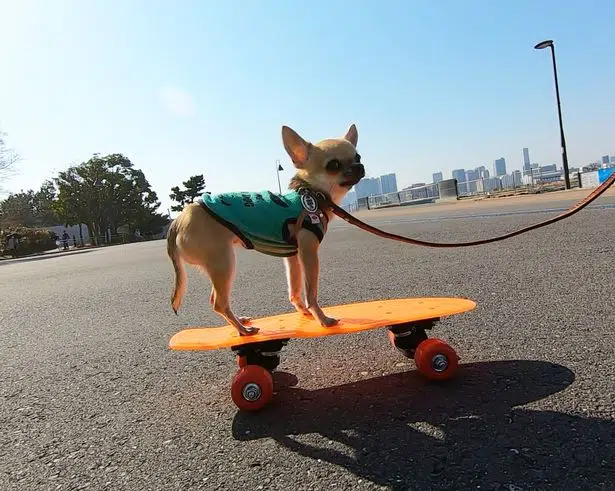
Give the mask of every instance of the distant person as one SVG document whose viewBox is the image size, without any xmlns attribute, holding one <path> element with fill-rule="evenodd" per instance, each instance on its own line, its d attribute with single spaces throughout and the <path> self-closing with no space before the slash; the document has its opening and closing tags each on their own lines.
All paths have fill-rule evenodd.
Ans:
<svg viewBox="0 0 615 491">
<path fill-rule="evenodd" d="M 70 238 L 66 230 L 63 231 L 62 238 L 63 250 L 69 250 L 69 238 Z"/>
<path fill-rule="evenodd" d="M 19 234 L 15 233 L 11 233 L 6 236 L 6 246 L 7 250 L 10 250 L 16 252 L 19 246 L 19 238 L 20 238 Z"/>
</svg>

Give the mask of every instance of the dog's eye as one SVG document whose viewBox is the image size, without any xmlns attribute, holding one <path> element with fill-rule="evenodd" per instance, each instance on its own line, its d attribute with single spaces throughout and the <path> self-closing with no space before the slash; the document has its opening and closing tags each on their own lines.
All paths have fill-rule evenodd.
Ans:
<svg viewBox="0 0 615 491">
<path fill-rule="evenodd" d="M 360 163 L 361 158 L 360 154 L 357 153 L 355 156 L 355 161 L 356 163 Z"/>
<path fill-rule="evenodd" d="M 328 171 L 335 172 L 339 170 L 340 166 L 340 162 L 336 159 L 333 159 L 327 163 L 326 168 Z"/>
</svg>

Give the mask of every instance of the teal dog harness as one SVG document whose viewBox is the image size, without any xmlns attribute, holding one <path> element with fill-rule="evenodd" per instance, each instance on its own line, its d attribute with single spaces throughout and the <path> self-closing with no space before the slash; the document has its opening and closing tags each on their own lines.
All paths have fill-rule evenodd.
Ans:
<svg viewBox="0 0 615 491">
<path fill-rule="evenodd" d="M 308 189 L 304 188 L 294 191 L 280 195 L 268 191 L 256 192 L 232 192 L 213 195 L 205 192 L 199 202 L 211 216 L 238 236 L 242 241 L 246 249 L 252 249 L 271 256 L 288 257 L 297 254 L 296 232 L 301 228 L 312 231 L 321 243 L 327 228 L 327 218 L 319 208 L 317 200 Z"/>
</svg>

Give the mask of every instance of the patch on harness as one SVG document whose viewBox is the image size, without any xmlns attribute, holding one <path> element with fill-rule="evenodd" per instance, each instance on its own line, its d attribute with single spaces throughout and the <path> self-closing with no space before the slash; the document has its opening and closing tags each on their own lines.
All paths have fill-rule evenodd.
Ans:
<svg viewBox="0 0 615 491">
<path fill-rule="evenodd" d="M 310 218 L 312 224 L 316 224 L 320 223 L 320 218 L 317 214 L 313 213 L 308 213 L 308 215 Z"/>
<path fill-rule="evenodd" d="M 316 200 L 312 195 L 307 193 L 303 193 L 301 196 L 301 202 L 303 206 L 308 213 L 312 214 L 317 211 L 318 207 L 318 204 Z"/>
</svg>

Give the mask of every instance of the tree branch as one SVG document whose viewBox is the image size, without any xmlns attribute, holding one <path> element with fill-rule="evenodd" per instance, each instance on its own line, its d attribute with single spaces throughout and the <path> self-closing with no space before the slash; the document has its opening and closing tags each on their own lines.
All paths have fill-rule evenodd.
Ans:
<svg viewBox="0 0 615 491">
<path fill-rule="evenodd" d="M 15 164 L 20 160 L 20 156 L 12 150 L 7 147 L 5 141 L 2 136 L 2 133 L 0 133 L 0 190 L 1 188 L 1 183 L 11 176 L 15 174 Z"/>
</svg>

